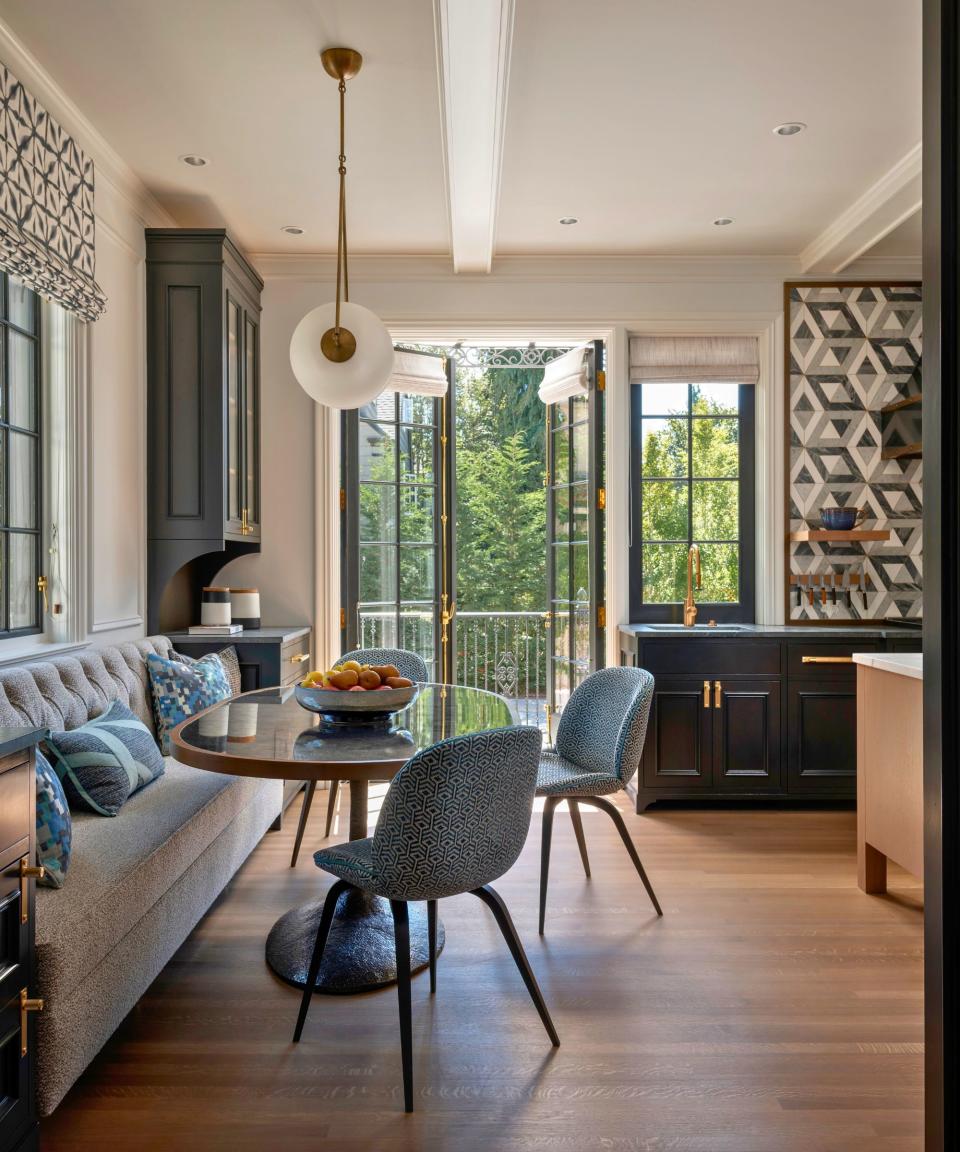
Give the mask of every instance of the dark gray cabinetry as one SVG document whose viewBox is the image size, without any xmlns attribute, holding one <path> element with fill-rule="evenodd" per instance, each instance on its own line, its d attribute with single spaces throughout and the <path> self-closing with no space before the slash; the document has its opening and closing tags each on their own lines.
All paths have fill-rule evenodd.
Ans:
<svg viewBox="0 0 960 1152">
<path fill-rule="evenodd" d="M 920 634 L 878 632 L 828 637 L 804 635 L 805 629 L 757 627 L 723 635 L 672 635 L 634 627 L 621 629 L 622 662 L 647 668 L 655 676 L 656 686 L 642 763 L 637 778 L 638 812 L 660 799 L 743 797 L 776 797 L 788 800 L 852 800 L 856 790 L 856 670 L 849 658 L 854 651 L 920 651 Z"/>
<path fill-rule="evenodd" d="M 264 688 L 288 686 L 298 683 L 310 668 L 310 629 L 305 627 L 274 627 L 248 631 L 232 637 L 214 638 L 199 637 L 188 633 L 167 633 L 175 649 L 197 659 L 211 652 L 217 652 L 229 646 L 236 648 L 241 677 L 241 690 L 245 692 Z"/>
<path fill-rule="evenodd" d="M 199 606 L 199 591 L 231 558 L 260 548 L 260 367 L 259 338 L 261 279 L 222 229 L 151 229 L 146 232 L 147 276 L 148 444 L 148 607 L 150 632 L 169 631 L 191 624 Z"/>
</svg>

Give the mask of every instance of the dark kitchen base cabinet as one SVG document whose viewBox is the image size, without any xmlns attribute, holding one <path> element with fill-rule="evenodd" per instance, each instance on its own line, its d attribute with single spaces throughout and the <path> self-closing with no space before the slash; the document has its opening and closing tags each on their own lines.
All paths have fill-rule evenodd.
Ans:
<svg viewBox="0 0 960 1152">
<path fill-rule="evenodd" d="M 642 762 L 637 778 L 637 810 L 641 812 L 660 799 L 769 798 L 787 801 L 853 801 L 856 794 L 856 671 L 849 658 L 854 651 L 920 650 L 920 637 L 874 630 L 839 636 L 804 635 L 805 629 L 763 628 L 715 637 L 696 635 L 671 636 L 635 627 L 621 630 L 622 663 L 645 667 L 657 681 Z"/>
</svg>

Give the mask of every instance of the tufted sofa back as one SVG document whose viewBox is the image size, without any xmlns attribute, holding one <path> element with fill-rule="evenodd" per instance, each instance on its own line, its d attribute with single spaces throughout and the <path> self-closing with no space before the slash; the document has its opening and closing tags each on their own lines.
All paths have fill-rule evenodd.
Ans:
<svg viewBox="0 0 960 1152">
<path fill-rule="evenodd" d="M 53 660 L 0 669 L 0 726 L 24 726 L 47 727 L 55 731 L 73 729 L 105 711 L 114 700 L 121 700 L 155 733 L 146 657 L 151 652 L 167 658 L 173 646 L 166 636 L 155 636 L 138 641 L 97 649 L 92 648 Z"/>
</svg>

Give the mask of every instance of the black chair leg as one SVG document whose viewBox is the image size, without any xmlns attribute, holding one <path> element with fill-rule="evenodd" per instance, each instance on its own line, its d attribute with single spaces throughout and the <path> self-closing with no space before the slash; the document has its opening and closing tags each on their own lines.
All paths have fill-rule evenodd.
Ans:
<svg viewBox="0 0 960 1152">
<path fill-rule="evenodd" d="M 303 798 L 296 836 L 291 859 L 291 868 L 296 866 L 301 845 L 316 787 L 316 781 L 312 780 L 307 782 Z"/>
<path fill-rule="evenodd" d="M 305 1022 L 316 983 L 326 942 L 339 898 L 351 886 L 345 881 L 339 880 L 329 890 L 322 911 L 315 944 L 293 1038 L 294 1043 L 299 1042 Z"/>
<path fill-rule="evenodd" d="M 540 887 L 539 934 L 544 935 L 545 914 L 554 811 L 559 801 L 558 797 L 548 796 L 545 801 L 542 822 L 541 864 Z"/>
<path fill-rule="evenodd" d="M 430 991 L 432 995 L 436 992 L 436 969 L 437 947 L 437 900 L 431 900 L 427 901 L 428 915 L 429 970 L 430 980 Z"/>
<path fill-rule="evenodd" d="M 587 803 L 604 811 L 611 817 L 632 860 L 658 916 L 662 916 L 663 912 L 624 822 L 621 814 L 615 805 L 600 797 L 579 797 L 581 802 Z"/>
<path fill-rule="evenodd" d="M 590 878 L 591 874 L 589 861 L 579 806 L 575 800 L 568 799 L 567 802 L 586 878 Z"/>
<path fill-rule="evenodd" d="M 340 781 L 336 780 L 331 780 L 329 786 L 329 796 L 324 837 L 329 838 L 336 813 L 340 787 Z"/>
<path fill-rule="evenodd" d="M 472 892 L 491 909 L 543 1023 L 552 1044 L 557 1047 L 561 1044 L 535 976 L 530 966 L 506 905 L 497 892 L 488 884 Z"/>
<path fill-rule="evenodd" d="M 405 1112 L 413 1112 L 411 984 L 408 909 L 405 901 L 390 900 L 394 922 L 397 980 L 400 1022 Z"/>
</svg>

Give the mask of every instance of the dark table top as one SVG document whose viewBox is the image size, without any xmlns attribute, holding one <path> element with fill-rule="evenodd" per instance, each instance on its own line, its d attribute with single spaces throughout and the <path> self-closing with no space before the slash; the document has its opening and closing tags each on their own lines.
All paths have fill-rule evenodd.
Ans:
<svg viewBox="0 0 960 1152">
<path fill-rule="evenodd" d="M 507 702 L 495 694 L 468 687 L 425 685 L 411 706 L 393 717 L 391 723 L 348 725 L 320 724 L 319 717 L 298 705 L 291 688 L 274 688 L 247 693 L 215 706 L 181 724 L 172 734 L 171 749 L 174 759 L 196 767 L 225 774 L 288 779 L 389 779 L 416 751 L 446 738 L 515 724 Z"/>
</svg>

